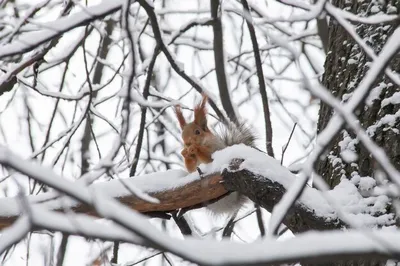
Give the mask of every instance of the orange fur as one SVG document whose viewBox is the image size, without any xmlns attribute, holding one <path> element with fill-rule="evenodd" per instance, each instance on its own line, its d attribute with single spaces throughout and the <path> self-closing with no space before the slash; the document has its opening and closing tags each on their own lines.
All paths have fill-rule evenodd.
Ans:
<svg viewBox="0 0 400 266">
<path fill-rule="evenodd" d="M 202 99 L 200 103 L 194 108 L 194 122 L 205 130 L 207 130 L 207 119 L 206 117 L 207 113 L 206 106 L 205 106 L 208 100 L 208 96 L 204 93 L 202 93 Z"/>
<path fill-rule="evenodd" d="M 195 172 L 198 166 L 203 163 L 207 164 L 213 162 L 212 154 L 216 151 L 229 146 L 242 143 L 249 146 L 254 146 L 255 138 L 250 129 L 244 123 L 237 126 L 233 124 L 227 126 L 225 130 L 214 135 L 207 125 L 207 114 L 206 105 L 208 98 L 203 92 L 201 101 L 194 107 L 194 120 L 188 123 L 185 119 L 180 109 L 176 107 L 176 114 L 182 130 L 182 138 L 184 143 L 184 147 L 181 153 L 184 159 L 185 165 L 188 172 Z M 217 202 L 207 206 L 210 211 L 215 214 L 233 214 L 237 212 L 246 201 L 247 198 L 237 192 L 232 192 L 231 194 L 222 199 Z"/>
<path fill-rule="evenodd" d="M 185 147 L 181 153 L 184 158 L 186 167 L 189 172 L 194 172 L 198 166 L 202 163 L 208 163 L 212 162 L 211 154 L 215 151 L 216 147 L 212 147 L 206 144 L 215 137 L 208 128 L 207 123 L 207 115 L 206 104 L 208 100 L 207 94 L 203 93 L 202 95 L 202 99 L 199 104 L 196 105 L 194 109 L 194 122 L 187 123 L 179 107 L 175 108 L 177 117 L 182 130 L 182 137 Z"/>
<path fill-rule="evenodd" d="M 186 124 L 186 122 L 181 110 L 181 107 L 178 105 L 176 105 L 175 108 L 175 112 L 177 116 L 181 129 L 183 129 Z"/>
</svg>

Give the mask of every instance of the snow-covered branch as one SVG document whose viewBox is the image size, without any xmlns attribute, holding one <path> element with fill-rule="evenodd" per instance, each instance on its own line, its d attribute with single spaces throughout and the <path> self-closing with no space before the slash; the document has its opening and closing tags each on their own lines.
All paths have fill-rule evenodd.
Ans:
<svg viewBox="0 0 400 266">
<path fill-rule="evenodd" d="M 0 59 L 5 57 L 14 55 L 29 51 L 35 48 L 41 44 L 70 30 L 105 16 L 114 12 L 121 8 L 123 1 L 119 0 L 114 1 L 105 1 L 100 4 L 93 7 L 90 7 L 85 10 L 72 15 L 69 17 L 61 18 L 46 24 L 44 29 L 39 31 L 23 34 L 17 41 L 0 46 Z"/>
<path fill-rule="evenodd" d="M 72 207 L 75 203 L 65 199 L 50 200 L 51 194 L 40 195 L 42 203 L 38 203 L 39 198 L 30 198 L 29 202 L 33 203 L 30 221 L 34 224 L 31 228 L 38 228 L 67 231 L 73 234 L 97 236 L 109 240 L 122 239 L 171 252 L 188 260 L 205 265 L 252 265 L 315 260 L 326 260 L 334 258 L 355 258 L 362 254 L 380 258 L 388 258 L 400 252 L 397 243 L 400 233 L 396 231 L 364 232 L 333 232 L 300 234 L 296 238 L 283 242 L 277 242 L 271 239 L 251 244 L 244 244 L 190 239 L 182 240 L 174 239 L 163 232 L 155 230 L 143 217 L 118 204 L 112 197 L 133 193 L 139 195 L 138 188 L 149 191 L 171 189 L 188 186 L 196 182 L 204 182 L 196 174 L 186 175 L 184 171 L 173 171 L 124 180 L 96 184 L 87 188 L 61 178 L 45 167 L 23 160 L 5 148 L 1 148 L 0 164 L 19 171 L 37 180 L 45 183 L 88 205 L 92 205 L 101 216 L 110 219 L 123 227 L 112 228 L 107 234 L 96 234 L 88 224 L 92 223 L 89 218 L 77 216 L 71 213 L 67 214 L 73 222 L 67 219 L 62 223 L 61 214 L 49 212 L 48 208 Z M 280 199 L 285 191 L 295 180 L 295 176 L 291 173 L 276 160 L 258 151 L 243 145 L 237 145 L 215 153 L 213 163 L 200 168 L 206 173 L 221 171 L 227 187 L 236 188 L 265 207 L 272 208 L 272 204 Z M 295 207 L 288 213 L 287 224 L 292 230 L 310 228 L 318 229 L 337 228 L 342 225 L 335 215 L 335 211 L 324 198 L 322 193 L 312 188 L 307 187 Z M 15 199 L 7 199 L 0 200 L 2 215 L 14 215 L 17 208 Z M 152 199 L 142 195 L 145 200 L 152 201 Z M 72 225 L 78 226 L 77 230 L 73 231 Z M 125 229 L 134 234 L 125 234 Z M 10 244 L 10 238 L 3 240 Z"/>
<path fill-rule="evenodd" d="M 258 151 L 243 145 L 236 145 L 214 153 L 214 163 L 200 167 L 205 176 L 199 177 L 198 173 L 188 174 L 181 170 L 173 170 L 127 179 L 121 179 L 96 183 L 88 188 L 74 186 L 74 184 L 57 176 L 53 172 L 33 163 L 26 162 L 2 147 L 0 163 L 16 170 L 71 196 L 73 199 L 62 197 L 53 192 L 35 196 L 28 196 L 28 203 L 35 205 L 43 205 L 50 210 L 71 209 L 78 212 L 102 216 L 98 209 L 99 203 L 106 199 L 117 199 L 132 209 L 143 213 L 166 212 L 181 209 L 194 209 L 211 203 L 227 194 L 227 189 L 231 191 L 239 191 L 270 212 L 290 187 L 296 182 L 296 177 L 276 160 Z M 313 188 L 306 187 L 301 197 L 285 217 L 284 223 L 294 232 L 302 232 L 311 229 L 320 230 L 340 228 L 346 225 L 338 217 L 335 210 L 325 198 L 324 193 Z M 393 216 L 384 213 L 386 196 L 379 198 L 376 204 L 382 208 L 374 207 L 375 213 L 384 212 L 374 220 L 374 214 L 367 210 L 368 202 L 363 203 L 361 195 L 355 193 L 356 188 L 350 182 L 346 182 L 329 192 L 329 196 L 343 203 L 356 223 L 362 225 L 373 226 L 379 224 L 389 225 L 393 223 Z M 21 209 L 18 204 L 18 198 L 5 198 L 0 200 L 0 227 L 7 226 L 20 215 Z M 359 200 L 351 206 L 347 202 Z"/>
</svg>

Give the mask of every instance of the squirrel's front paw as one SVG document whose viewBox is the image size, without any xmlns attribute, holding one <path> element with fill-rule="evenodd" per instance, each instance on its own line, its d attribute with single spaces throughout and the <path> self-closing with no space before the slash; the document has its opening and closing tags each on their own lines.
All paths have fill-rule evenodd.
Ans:
<svg viewBox="0 0 400 266">
<path fill-rule="evenodd" d="M 190 147 L 189 147 L 187 148 L 186 148 L 181 151 L 181 155 L 185 158 L 195 158 L 196 156 L 196 155 Z"/>
<path fill-rule="evenodd" d="M 187 150 L 187 151 L 190 156 L 196 155 L 198 151 L 197 147 L 193 145 L 192 145 L 188 147 Z"/>
<path fill-rule="evenodd" d="M 186 148 L 181 151 L 181 155 L 186 158 L 187 156 L 188 158 L 189 153 L 188 155 L 188 151 Z"/>
</svg>

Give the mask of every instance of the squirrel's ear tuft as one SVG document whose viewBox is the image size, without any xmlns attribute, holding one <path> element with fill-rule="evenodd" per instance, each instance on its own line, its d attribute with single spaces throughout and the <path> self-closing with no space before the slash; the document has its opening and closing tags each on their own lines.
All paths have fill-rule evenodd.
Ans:
<svg viewBox="0 0 400 266">
<path fill-rule="evenodd" d="M 207 116 L 206 104 L 208 100 L 208 97 L 203 91 L 202 95 L 202 99 L 200 103 L 194 108 L 194 123 L 201 127 L 203 130 L 207 130 L 207 119 L 206 114 Z"/>
<path fill-rule="evenodd" d="M 176 105 L 175 108 L 175 112 L 179 122 L 181 128 L 183 131 L 183 129 L 186 124 L 186 122 L 181 110 L 181 107 L 178 105 Z"/>
</svg>

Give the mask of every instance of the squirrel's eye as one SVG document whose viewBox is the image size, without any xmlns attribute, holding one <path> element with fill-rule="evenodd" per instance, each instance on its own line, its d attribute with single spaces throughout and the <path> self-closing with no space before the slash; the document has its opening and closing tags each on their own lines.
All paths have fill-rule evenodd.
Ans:
<svg viewBox="0 0 400 266">
<path fill-rule="evenodd" d="M 196 128 L 195 133 L 196 135 L 200 135 L 200 131 L 197 129 Z"/>
</svg>

